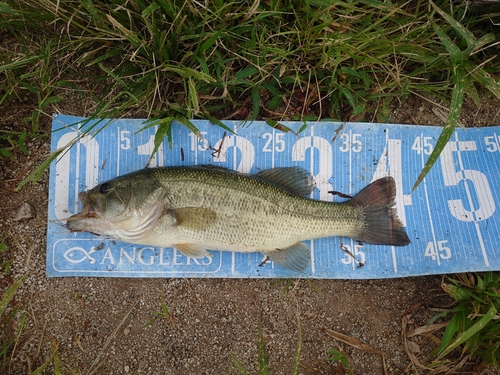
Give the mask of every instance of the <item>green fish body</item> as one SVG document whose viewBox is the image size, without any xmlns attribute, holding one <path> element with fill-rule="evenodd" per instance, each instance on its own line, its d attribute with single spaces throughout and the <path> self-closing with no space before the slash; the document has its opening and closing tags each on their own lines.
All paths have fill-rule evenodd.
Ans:
<svg viewBox="0 0 500 375">
<path fill-rule="evenodd" d="M 314 188 L 310 173 L 299 167 L 274 168 L 252 175 L 243 174 L 218 167 L 208 166 L 190 167 L 166 167 L 145 169 L 130 173 L 100 184 L 88 191 L 79 194 L 83 205 L 82 212 L 67 219 L 67 227 L 72 231 L 85 231 L 127 242 L 160 247 L 174 247 L 187 256 L 198 258 L 211 255 L 206 250 L 227 250 L 241 252 L 261 252 L 285 268 L 300 271 L 306 270 L 310 262 L 309 249 L 300 241 L 331 236 L 344 236 L 368 243 L 401 246 L 408 245 L 410 241 L 393 207 L 396 190 L 394 181 L 390 176 L 373 182 L 350 200 L 340 203 L 320 201 L 308 198 Z"/>
</svg>

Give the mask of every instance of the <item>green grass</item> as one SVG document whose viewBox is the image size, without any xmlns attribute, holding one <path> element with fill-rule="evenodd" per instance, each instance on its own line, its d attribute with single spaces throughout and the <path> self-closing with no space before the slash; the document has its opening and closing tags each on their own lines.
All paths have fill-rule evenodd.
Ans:
<svg viewBox="0 0 500 375">
<path fill-rule="evenodd" d="M 342 365 L 345 370 L 347 375 L 353 375 L 348 358 L 346 357 L 344 353 L 339 350 L 335 349 L 331 349 L 330 352 L 332 356 L 328 360 L 332 362 L 338 362 Z"/>
<path fill-rule="evenodd" d="M 465 97 L 480 105 L 481 95 L 500 98 L 498 43 L 500 32 L 500 4 L 477 6 L 467 1 L 421 1 L 395 2 L 371 0 L 332 1 L 320 0 L 282 0 L 227 2 L 216 0 L 209 2 L 184 1 L 104 0 L 0 0 L 0 107 L 7 109 L 18 102 L 30 108 L 22 129 L 7 129 L 4 120 L 0 118 L 0 159 L 28 153 L 27 140 L 45 135 L 41 120 L 56 110 L 56 105 L 70 94 L 87 99 L 90 104 L 86 110 L 93 118 L 146 117 L 161 126 L 155 145 L 170 135 L 170 123 L 176 119 L 190 128 L 192 118 L 222 119 L 265 119 L 276 125 L 281 120 L 388 121 L 393 100 L 405 100 L 410 94 L 449 104 L 449 115 L 441 136 L 415 186 L 432 166 L 454 130 Z M 451 281 L 446 288 L 451 295 L 460 296 L 457 306 L 444 315 L 453 315 L 436 355 L 440 361 L 456 348 L 462 348 L 494 366 L 498 363 L 498 345 L 492 344 L 492 335 L 498 333 L 498 277 L 488 274 L 484 278 L 477 276 L 473 283 Z M 29 178 L 36 179 L 59 154 L 54 154 L 33 171 Z M 267 369 L 264 344 L 259 346 L 259 364 Z M 163 307 L 153 319 L 169 315 Z M 58 362 L 55 344 L 53 362 Z"/>
<path fill-rule="evenodd" d="M 415 337 L 419 336 L 433 346 L 435 350 L 422 352 L 418 356 L 405 348 L 414 366 L 425 373 L 433 374 L 450 373 L 469 373 L 472 369 L 476 371 L 498 371 L 500 360 L 500 342 L 498 338 L 500 334 L 500 275 L 490 272 L 482 274 L 466 273 L 445 277 L 442 286 L 444 290 L 455 302 L 445 308 L 433 308 L 439 312 L 430 319 L 425 326 L 416 328 L 411 331 L 406 330 L 408 320 L 415 314 L 424 303 L 415 305 L 412 313 L 407 312 L 403 320 L 403 340 L 406 344 Z"/>
<path fill-rule="evenodd" d="M 17 308 L 13 308 L 10 312 L 6 312 L 7 308 L 11 302 L 17 290 L 24 281 L 24 277 L 18 280 L 5 290 L 0 300 L 0 352 L 0 371 L 8 366 L 10 362 L 11 355 L 17 339 L 20 335 L 23 329 L 26 318 L 26 314 L 24 314 L 18 327 L 17 337 L 15 338 L 10 337 L 6 334 L 7 328 L 11 323 L 18 310 Z"/>
<path fill-rule="evenodd" d="M 442 364 L 453 350 L 459 350 L 459 360 L 466 356 L 474 356 L 480 359 L 480 366 L 485 367 L 491 366 L 498 370 L 500 362 L 500 316 L 498 312 L 500 308 L 500 275 L 489 272 L 484 274 L 462 274 L 448 279 L 449 283 L 444 283 L 442 287 L 456 302 L 455 306 L 435 316 L 433 320 L 439 317 L 447 317 L 451 315 L 443 335 L 440 346 L 431 354 L 437 355 L 436 360 L 432 365 L 436 366 Z"/>
<path fill-rule="evenodd" d="M 12 304 L 15 294 L 24 281 L 26 277 L 21 277 L 6 289 L 0 297 L 0 373 L 8 373 L 12 364 L 12 359 L 19 350 L 17 346 L 20 337 L 24 329 L 28 316 L 27 312 L 22 313 L 19 322 L 15 322 L 15 316 L 20 310 L 18 306 L 13 306 Z M 56 344 L 53 340 L 52 345 L 52 355 L 39 366 L 30 373 L 33 375 L 41 374 L 51 364 L 53 364 L 55 374 L 61 374 L 59 367 L 58 349 Z M 14 327 L 15 332 L 11 335 L 6 333 Z M 6 308 L 11 307 L 10 311 Z"/>
<path fill-rule="evenodd" d="M 28 319 L 28 313 L 22 309 L 22 307 L 13 303 L 16 292 L 27 277 L 23 276 L 15 281 L 0 294 L 0 373 L 5 374 L 10 373 L 14 357 L 19 354 L 20 350 L 19 344 L 20 338 L 24 331 Z M 39 366 L 29 373 L 35 375 L 44 373 L 45 369 L 52 364 L 54 368 L 54 374 L 58 375 L 61 374 L 57 342 L 52 340 L 52 354 Z M 38 362 L 38 348 L 33 357 L 33 363 Z M 7 247 L 0 243 L 0 250 L 2 251 Z M 20 319 L 15 316 L 20 314 Z M 5 268 L 4 273 L 9 272 Z"/>
<path fill-rule="evenodd" d="M 262 324 L 263 323 L 259 322 L 258 336 L 259 336 L 257 348 L 258 356 L 258 369 L 257 374 L 262 375 L 270 375 L 269 366 L 269 357 L 266 350 L 266 347 L 262 330 Z M 298 335 L 297 344 L 294 356 L 290 361 L 292 364 L 291 375 L 299 375 L 300 358 L 302 350 L 302 335 L 300 319 L 297 313 Z M 235 356 L 233 356 L 233 362 L 235 366 L 242 375 L 248 375 L 248 373 Z"/>
<path fill-rule="evenodd" d="M 152 317 L 146 324 L 144 324 L 143 328 L 145 328 L 152 325 L 152 324 L 158 320 L 162 319 L 166 319 L 170 318 L 171 320 L 171 315 L 168 308 L 165 303 L 166 302 L 161 302 L 160 307 L 161 307 L 161 311 L 152 311 L 149 313 L 153 316 Z"/>
<path fill-rule="evenodd" d="M 29 96 L 37 103 L 26 121 L 36 133 L 41 113 L 49 112 L 68 89 L 93 100 L 88 112 L 95 118 L 138 116 L 154 119 L 177 118 L 209 118 L 317 120 L 321 119 L 387 121 L 392 99 L 401 100 L 412 94 L 449 103 L 450 112 L 446 126 L 428 165 L 433 163 L 452 132 L 460 112 L 464 96 L 469 96 L 479 105 L 479 92 L 486 91 L 500 98 L 499 67 L 495 46 L 499 33 L 494 24 L 500 20 L 498 4 L 487 7 L 470 6 L 467 2 L 414 2 L 295 0 L 229 3 L 218 0 L 212 2 L 144 0 L 119 1 L 85 0 L 62 2 L 54 0 L 5 0 L 0 3 L 0 33 L 4 37 L 0 52 L 0 105 L 5 106 Z M 6 135 L 1 133 L 0 142 L 3 156 L 11 156 L 18 142 L 5 142 Z"/>
</svg>

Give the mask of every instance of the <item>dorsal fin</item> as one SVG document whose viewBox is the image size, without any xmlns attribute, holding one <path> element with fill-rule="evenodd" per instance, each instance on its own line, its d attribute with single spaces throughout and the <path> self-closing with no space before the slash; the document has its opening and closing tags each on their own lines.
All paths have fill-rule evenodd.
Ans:
<svg viewBox="0 0 500 375">
<path fill-rule="evenodd" d="M 296 166 L 292 167 L 281 167 L 269 169 L 261 171 L 254 176 L 256 176 L 264 180 L 280 187 L 288 191 L 293 194 L 300 196 L 309 196 L 315 187 L 310 172 L 303 168 Z"/>
</svg>

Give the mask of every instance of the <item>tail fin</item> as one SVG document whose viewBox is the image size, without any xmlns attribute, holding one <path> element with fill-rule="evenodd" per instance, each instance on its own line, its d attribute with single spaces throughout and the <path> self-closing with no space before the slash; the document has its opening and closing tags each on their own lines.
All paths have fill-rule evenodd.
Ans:
<svg viewBox="0 0 500 375">
<path fill-rule="evenodd" d="M 402 223 L 397 216 L 396 208 L 394 209 L 396 189 L 395 183 L 393 177 L 386 177 L 375 181 L 359 192 L 351 201 L 351 203 L 361 208 L 364 215 L 364 225 L 355 239 L 362 242 L 385 245 L 406 246 L 411 242 L 404 228 Z"/>
</svg>

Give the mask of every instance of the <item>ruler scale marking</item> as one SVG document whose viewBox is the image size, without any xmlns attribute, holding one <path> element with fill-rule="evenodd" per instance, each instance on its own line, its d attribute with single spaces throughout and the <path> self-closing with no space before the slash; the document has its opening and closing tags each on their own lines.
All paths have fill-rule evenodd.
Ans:
<svg viewBox="0 0 500 375">
<path fill-rule="evenodd" d="M 115 120 L 94 137 L 85 137 L 78 141 L 58 166 L 52 165 L 50 175 L 47 256 L 47 273 L 49 277 L 82 275 L 108 277 L 294 277 L 367 279 L 500 269 L 500 255 L 496 245 L 500 236 L 500 202 L 499 173 L 500 140 L 498 127 L 486 128 L 458 129 L 433 168 L 416 191 L 409 192 L 442 129 L 437 127 L 347 123 L 312 123 L 298 135 L 273 128 L 262 122 L 254 122 L 250 128 L 232 120 L 224 123 L 236 133 L 224 136 L 224 130 L 204 121 L 193 121 L 202 136 L 202 140 L 178 123 L 172 125 L 173 150 L 163 142 L 151 159 L 151 165 L 174 165 L 213 164 L 253 173 L 269 168 L 295 165 L 308 167 L 320 189 L 313 192 L 314 199 L 334 200 L 329 190 L 344 190 L 353 196 L 371 181 L 389 174 L 395 179 L 397 189 L 396 205 L 400 217 L 405 224 L 412 243 L 406 247 L 360 245 L 352 239 L 334 237 L 306 242 L 314 259 L 309 270 L 302 274 L 285 270 L 269 262 L 260 266 L 261 254 L 247 254 L 213 251 L 213 260 L 187 258 L 170 248 L 154 248 L 111 241 L 85 233 L 67 233 L 57 223 L 65 211 L 79 211 L 78 193 L 110 178 L 144 167 L 154 147 L 154 134 L 158 126 L 136 133 L 143 120 Z M 73 116 L 55 115 L 52 128 L 66 128 L 52 134 L 52 151 L 73 134 L 83 134 L 94 122 Z M 360 269 L 356 261 L 338 249 L 341 239 L 356 258 L 366 262 Z M 297 132 L 304 124 L 297 122 L 282 123 Z M 221 146 L 221 155 L 214 156 L 210 145 Z"/>
</svg>

